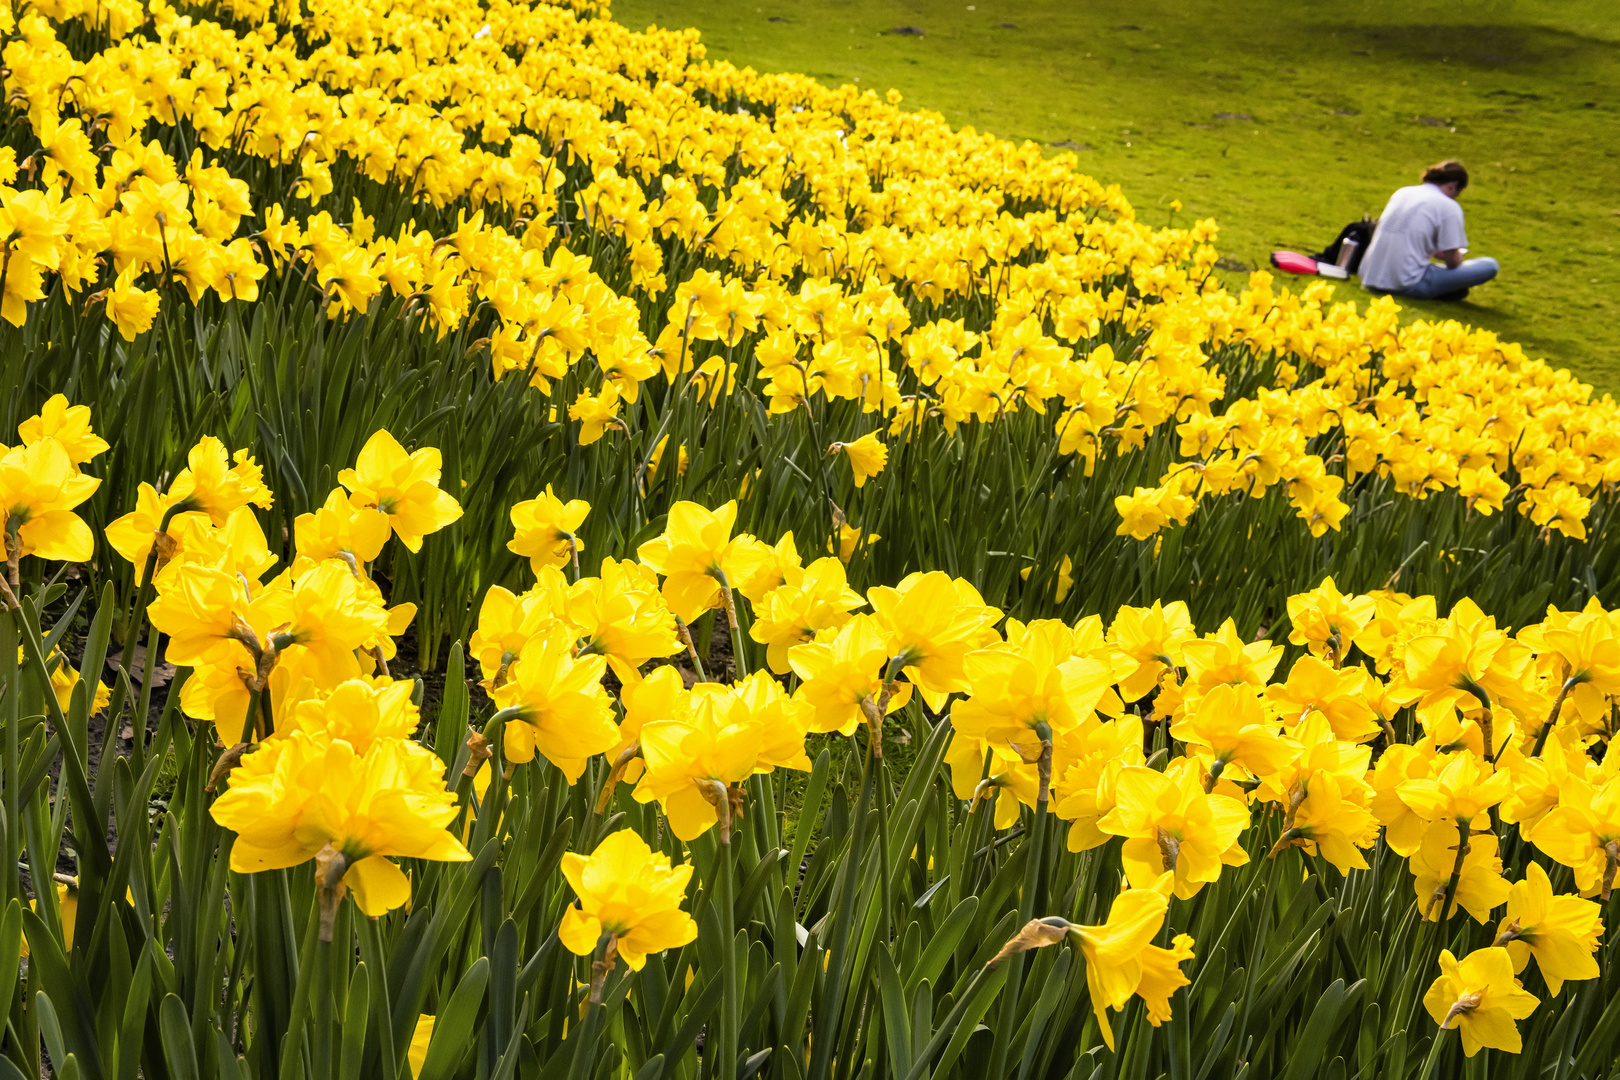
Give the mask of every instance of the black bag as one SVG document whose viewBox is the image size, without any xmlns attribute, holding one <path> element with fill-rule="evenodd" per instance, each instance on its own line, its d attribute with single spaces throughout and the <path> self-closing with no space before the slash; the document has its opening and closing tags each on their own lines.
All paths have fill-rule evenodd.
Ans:
<svg viewBox="0 0 1620 1080">
<path fill-rule="evenodd" d="M 1358 273 L 1360 263 L 1370 243 L 1374 229 L 1375 223 L 1365 218 L 1345 226 L 1336 240 L 1323 251 L 1312 256 L 1318 261 L 1338 265 L 1343 243 L 1348 239 L 1354 241 L 1356 245 L 1345 268 L 1352 275 Z"/>
</svg>

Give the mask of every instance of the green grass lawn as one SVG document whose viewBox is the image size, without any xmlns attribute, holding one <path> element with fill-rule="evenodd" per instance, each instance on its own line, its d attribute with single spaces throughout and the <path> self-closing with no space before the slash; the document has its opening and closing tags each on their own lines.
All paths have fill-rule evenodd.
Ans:
<svg viewBox="0 0 1620 1080">
<path fill-rule="evenodd" d="M 1364 0 L 1335 4 L 1261 0 L 1240 4 L 1207 0 L 1016 0 L 970 3 L 939 0 L 613 0 L 614 17 L 629 25 L 696 26 L 715 59 L 902 92 L 906 102 L 1004 137 L 1076 148 L 1082 167 L 1104 182 L 1119 182 L 1148 223 L 1167 221 L 1171 199 L 1185 203 L 1180 221 L 1212 216 L 1221 224 L 1223 253 L 1247 266 L 1264 266 L 1273 248 L 1316 251 L 1362 213 L 1377 214 L 1394 187 L 1413 182 L 1424 165 L 1454 155 L 1469 165 L 1474 183 L 1464 195 L 1472 254 L 1498 257 L 1504 274 L 1460 305 L 1403 301 L 1414 315 L 1457 318 L 1497 332 L 1609 391 L 1620 388 L 1620 22 L 1601 0 Z M 1357 287 L 1340 286 L 1340 298 L 1366 298 Z"/>
</svg>

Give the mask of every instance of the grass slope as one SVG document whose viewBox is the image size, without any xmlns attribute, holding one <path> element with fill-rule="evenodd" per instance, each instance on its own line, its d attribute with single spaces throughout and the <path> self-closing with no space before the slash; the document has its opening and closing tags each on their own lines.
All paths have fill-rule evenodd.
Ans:
<svg viewBox="0 0 1620 1080">
<path fill-rule="evenodd" d="M 697 26 L 712 57 L 763 70 L 802 71 L 826 82 L 901 89 L 908 103 L 1006 137 L 1075 148 L 1084 170 L 1123 187 L 1146 222 L 1163 223 L 1173 198 L 1183 201 L 1182 221 L 1214 215 L 1222 226 L 1222 250 L 1240 263 L 1263 267 L 1272 248 L 1318 251 L 1349 219 L 1380 212 L 1388 194 L 1433 161 L 1453 155 L 1468 163 L 1475 181 L 1465 196 L 1472 253 L 1500 258 L 1505 273 L 1461 305 L 1406 302 L 1412 315 L 1457 318 L 1491 330 L 1575 371 L 1602 390 L 1620 390 L 1620 88 L 1620 28 L 1604 0 L 1371 0 L 1331 5 L 1284 0 L 1085 0 L 702 0 L 613 0 L 614 17 L 629 25 Z M 1341 285 L 1340 298 L 1363 300 L 1365 292 Z"/>
</svg>

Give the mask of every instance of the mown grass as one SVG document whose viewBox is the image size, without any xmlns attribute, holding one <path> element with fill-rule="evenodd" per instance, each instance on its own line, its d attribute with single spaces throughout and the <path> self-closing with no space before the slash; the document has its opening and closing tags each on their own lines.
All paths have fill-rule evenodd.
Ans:
<svg viewBox="0 0 1620 1080">
<path fill-rule="evenodd" d="M 907 103 L 1006 137 L 1074 147 L 1084 170 L 1123 187 L 1145 221 L 1163 222 L 1175 198 L 1185 205 L 1179 218 L 1215 216 L 1222 226 L 1222 250 L 1235 262 L 1263 267 L 1272 248 L 1317 251 L 1347 220 L 1380 211 L 1388 194 L 1433 160 L 1456 155 L 1470 166 L 1476 181 L 1464 197 L 1473 253 L 1500 258 L 1505 273 L 1462 305 L 1409 302 L 1412 316 L 1455 317 L 1493 331 L 1577 372 L 1601 391 L 1620 390 L 1620 264 L 1620 26 L 1601 0 L 1508 0 L 1470 5 L 1436 0 L 1371 0 L 1334 6 L 1263 0 L 1237 5 L 1209 0 L 1010 0 L 969 4 L 957 0 L 712 0 L 696 5 L 666 0 L 614 0 L 614 18 L 638 29 L 652 23 L 700 28 L 711 58 L 903 92 Z M 1355 286 L 1340 286 L 1340 298 L 1365 299 Z"/>
</svg>

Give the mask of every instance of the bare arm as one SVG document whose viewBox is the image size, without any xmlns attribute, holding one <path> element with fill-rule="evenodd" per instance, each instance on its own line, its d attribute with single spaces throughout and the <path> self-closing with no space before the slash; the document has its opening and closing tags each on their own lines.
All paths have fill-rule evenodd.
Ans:
<svg viewBox="0 0 1620 1080">
<path fill-rule="evenodd" d="M 1463 249 L 1454 248 L 1436 252 L 1432 258 L 1439 260 L 1449 269 L 1456 269 L 1463 261 Z"/>
</svg>

